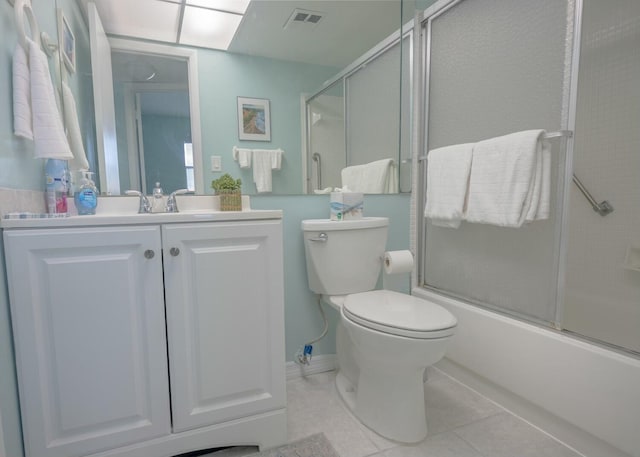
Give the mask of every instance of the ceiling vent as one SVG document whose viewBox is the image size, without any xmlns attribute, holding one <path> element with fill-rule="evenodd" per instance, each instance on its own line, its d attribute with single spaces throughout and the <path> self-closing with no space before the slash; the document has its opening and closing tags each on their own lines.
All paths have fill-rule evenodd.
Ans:
<svg viewBox="0 0 640 457">
<path fill-rule="evenodd" d="M 321 21 L 325 13 L 314 11 L 300 9 L 295 8 L 287 21 L 284 26 L 285 30 L 293 27 L 304 26 L 305 28 L 314 27 Z"/>
</svg>

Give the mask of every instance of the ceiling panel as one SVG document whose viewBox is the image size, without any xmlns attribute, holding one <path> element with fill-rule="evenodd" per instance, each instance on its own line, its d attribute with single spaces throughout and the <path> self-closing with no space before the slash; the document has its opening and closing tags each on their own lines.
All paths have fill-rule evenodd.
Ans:
<svg viewBox="0 0 640 457">
<path fill-rule="evenodd" d="M 218 49 L 227 49 L 242 18 L 240 15 L 220 12 L 186 5 L 184 14 L 182 31 L 180 39 L 181 44 Z"/>
<path fill-rule="evenodd" d="M 246 10 L 250 0 L 187 0 L 186 3 L 187 5 L 191 5 L 214 9 L 233 12 L 243 14 Z"/>
<path fill-rule="evenodd" d="M 110 34 L 142 38 L 160 41 L 175 42 L 177 36 L 180 5 L 156 0 L 99 0 L 95 2 L 102 20 L 105 30 Z"/>
</svg>

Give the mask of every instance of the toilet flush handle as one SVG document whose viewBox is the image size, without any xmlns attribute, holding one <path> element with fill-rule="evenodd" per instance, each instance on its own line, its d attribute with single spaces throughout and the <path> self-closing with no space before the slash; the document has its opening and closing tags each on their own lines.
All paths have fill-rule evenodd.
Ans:
<svg viewBox="0 0 640 457">
<path fill-rule="evenodd" d="M 322 232 L 318 235 L 318 237 L 313 238 L 309 238 L 310 241 L 317 242 L 327 242 L 328 240 L 328 236 L 326 233 Z"/>
</svg>

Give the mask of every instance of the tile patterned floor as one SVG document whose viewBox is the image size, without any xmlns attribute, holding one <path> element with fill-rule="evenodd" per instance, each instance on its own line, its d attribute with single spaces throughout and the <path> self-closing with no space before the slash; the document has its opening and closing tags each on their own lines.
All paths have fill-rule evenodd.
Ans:
<svg viewBox="0 0 640 457">
<path fill-rule="evenodd" d="M 335 372 L 328 372 L 289 381 L 287 385 L 288 406 L 288 435 L 290 443 L 322 431 L 341 457 L 579 457 L 580 455 L 490 401 L 434 368 L 429 368 L 429 380 L 425 384 L 425 395 L 427 411 L 428 435 L 424 441 L 415 445 L 404 445 L 384 439 L 368 429 L 355 419 L 340 400 L 334 384 Z M 258 451 L 256 447 L 237 447 L 207 455 L 206 457 L 241 457 Z"/>
</svg>

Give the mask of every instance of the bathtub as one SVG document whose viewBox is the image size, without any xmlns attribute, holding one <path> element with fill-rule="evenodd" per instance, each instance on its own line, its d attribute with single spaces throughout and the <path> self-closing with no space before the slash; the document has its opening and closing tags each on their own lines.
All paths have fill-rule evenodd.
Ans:
<svg viewBox="0 0 640 457">
<path fill-rule="evenodd" d="M 458 328 L 444 359 L 435 366 L 503 406 L 588 457 L 640 457 L 640 360 L 578 339 L 556 331 L 527 323 L 419 288 L 414 288 L 412 294 L 441 304 L 458 318 Z"/>
</svg>

